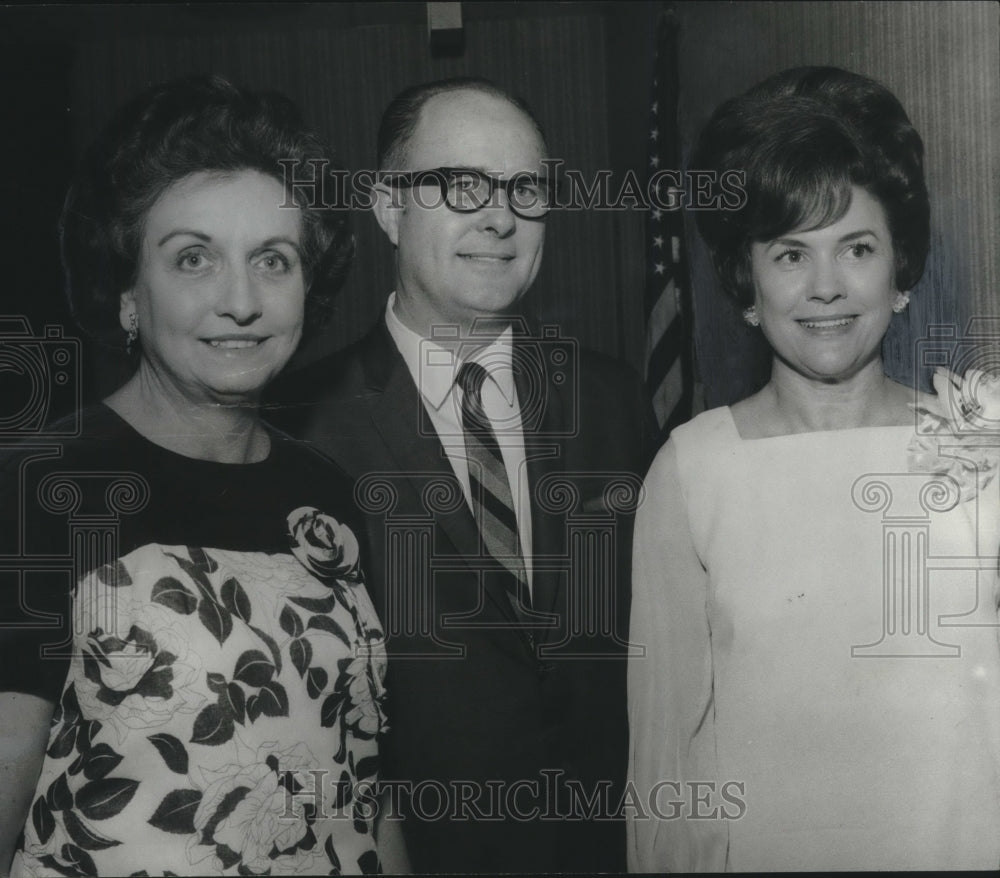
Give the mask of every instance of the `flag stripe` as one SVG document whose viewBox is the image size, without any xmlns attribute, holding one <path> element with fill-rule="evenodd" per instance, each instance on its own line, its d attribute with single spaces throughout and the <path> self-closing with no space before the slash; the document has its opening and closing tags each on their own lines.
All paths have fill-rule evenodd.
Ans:
<svg viewBox="0 0 1000 878">
<path fill-rule="evenodd" d="M 648 319 L 647 334 L 647 345 L 649 350 L 655 347 L 655 343 L 664 333 L 677 314 L 677 302 L 676 287 L 672 277 L 667 285 L 656 299 Z"/>
<path fill-rule="evenodd" d="M 663 380 L 653 393 L 652 400 L 653 407 L 660 429 L 664 428 L 669 417 L 683 397 L 682 369 L 680 360 L 675 360 L 672 367 Z"/>
<path fill-rule="evenodd" d="M 682 342 L 683 329 L 681 320 L 677 318 L 670 325 L 654 347 L 649 351 L 647 372 L 650 391 L 654 390 L 662 379 L 670 370 L 675 362 L 679 359 L 677 351 Z"/>
<path fill-rule="evenodd" d="M 647 389 L 664 439 L 671 427 L 690 418 L 693 398 L 693 351 L 691 340 L 690 294 L 683 251 L 684 227 L 682 210 L 656 209 L 647 213 L 646 366 Z M 649 170 L 681 170 L 681 154 L 677 123 L 678 93 L 677 51 L 678 22 L 674 15 L 668 11 L 660 14 L 656 30 L 656 52 L 650 102 L 649 131 Z M 659 193 L 664 204 L 680 204 L 670 199 L 665 187 Z"/>
</svg>

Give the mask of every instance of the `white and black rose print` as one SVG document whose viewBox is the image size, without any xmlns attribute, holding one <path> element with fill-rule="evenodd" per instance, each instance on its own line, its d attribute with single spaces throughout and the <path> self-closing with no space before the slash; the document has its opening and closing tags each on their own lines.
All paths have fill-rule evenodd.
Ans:
<svg viewBox="0 0 1000 878">
<path fill-rule="evenodd" d="M 296 558 L 311 572 L 324 581 L 337 579 L 351 582 L 363 579 L 359 565 L 360 550 L 357 538 L 351 529 L 333 517 L 312 507 L 299 507 L 288 516 L 289 534 L 291 549 Z"/>
<path fill-rule="evenodd" d="M 46 759 L 15 868 L 31 874 L 93 875 L 137 872 L 123 864 L 142 863 L 150 874 L 331 874 L 378 871 L 370 814 L 352 813 L 352 789 L 378 779 L 378 733 L 385 728 L 384 691 L 385 655 L 381 629 L 362 582 L 357 539 L 348 527 L 314 508 L 300 508 L 287 517 L 294 553 L 281 555 L 148 545 L 84 578 L 75 599 L 76 650 L 50 735 Z M 312 807 L 288 807 L 296 794 L 314 787 L 317 773 L 336 779 L 337 801 L 347 818 L 322 820 Z"/>
</svg>

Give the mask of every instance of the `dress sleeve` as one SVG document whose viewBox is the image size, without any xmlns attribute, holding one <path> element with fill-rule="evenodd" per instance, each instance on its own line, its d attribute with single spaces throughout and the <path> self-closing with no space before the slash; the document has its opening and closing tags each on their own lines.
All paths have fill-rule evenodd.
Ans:
<svg viewBox="0 0 1000 878">
<path fill-rule="evenodd" d="M 726 865 L 729 833 L 724 819 L 690 819 L 696 804 L 691 782 L 715 782 L 716 796 L 723 779 L 718 776 L 715 739 L 711 639 L 706 607 L 709 580 L 694 546 L 679 475 L 676 446 L 671 441 L 659 452 L 645 481 L 645 498 L 637 514 L 633 558 L 633 590 L 630 637 L 633 646 L 644 646 L 644 655 L 630 657 L 628 677 L 628 704 L 630 729 L 629 782 L 635 792 L 635 807 L 627 810 L 628 870 L 635 872 L 690 871 L 722 871 Z"/>
</svg>

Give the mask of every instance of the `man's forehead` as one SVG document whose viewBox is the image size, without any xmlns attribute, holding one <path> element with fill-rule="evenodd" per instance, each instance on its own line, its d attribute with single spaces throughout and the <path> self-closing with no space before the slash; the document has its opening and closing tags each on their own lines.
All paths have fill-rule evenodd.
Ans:
<svg viewBox="0 0 1000 878">
<path fill-rule="evenodd" d="M 488 171 L 513 173 L 520 170 L 540 170 L 540 164 L 545 155 L 544 145 L 532 120 L 514 104 L 500 97 L 472 89 L 439 94 L 429 99 L 422 108 L 408 151 L 410 169 L 417 170 L 435 167 L 468 167 Z"/>
</svg>

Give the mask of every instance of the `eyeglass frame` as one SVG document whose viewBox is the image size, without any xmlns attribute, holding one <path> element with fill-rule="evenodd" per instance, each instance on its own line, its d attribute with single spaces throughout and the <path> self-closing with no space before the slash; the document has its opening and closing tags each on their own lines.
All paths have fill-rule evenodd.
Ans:
<svg viewBox="0 0 1000 878">
<path fill-rule="evenodd" d="M 507 198 L 507 203 L 512 212 L 520 218 L 530 220 L 543 220 L 552 209 L 552 202 L 557 200 L 558 179 L 554 176 L 541 175 L 526 171 L 520 171 L 505 179 L 500 176 L 474 168 L 445 166 L 436 168 L 413 171 L 386 172 L 379 181 L 391 187 L 410 188 L 432 181 L 437 183 L 445 206 L 450 210 L 459 213 L 475 213 L 493 204 L 493 199 L 497 189 L 502 188 Z M 490 186 L 488 195 L 483 203 L 477 206 L 465 208 L 451 204 L 448 199 L 448 189 L 451 177 L 456 174 L 469 174 L 486 180 Z M 511 193 L 514 186 L 528 179 L 537 185 L 543 183 L 549 187 L 549 206 L 545 207 L 542 213 L 535 215 L 528 215 L 519 210 Z"/>
</svg>

